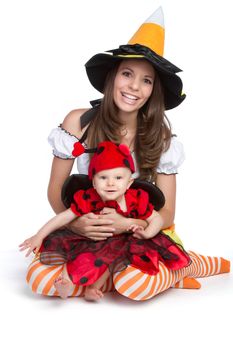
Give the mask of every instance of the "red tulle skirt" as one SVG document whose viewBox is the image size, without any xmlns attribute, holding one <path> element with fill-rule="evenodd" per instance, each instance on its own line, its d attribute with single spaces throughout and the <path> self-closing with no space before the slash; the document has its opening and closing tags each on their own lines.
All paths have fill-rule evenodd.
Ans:
<svg viewBox="0 0 233 350">
<path fill-rule="evenodd" d="M 59 229 L 51 234 L 44 240 L 40 250 L 40 259 L 43 264 L 54 265 L 66 263 L 69 275 L 74 284 L 83 285 L 92 285 L 105 272 L 107 268 L 113 273 L 124 269 L 130 264 L 144 272 L 151 275 L 157 274 L 159 270 L 159 261 L 163 262 L 169 269 L 176 270 L 180 269 L 189 265 L 191 260 L 186 251 L 161 231 L 154 238 L 148 239 L 138 239 L 133 237 L 131 233 L 125 233 L 111 237 L 103 241 L 94 241 L 78 235 L 67 229 Z"/>
</svg>

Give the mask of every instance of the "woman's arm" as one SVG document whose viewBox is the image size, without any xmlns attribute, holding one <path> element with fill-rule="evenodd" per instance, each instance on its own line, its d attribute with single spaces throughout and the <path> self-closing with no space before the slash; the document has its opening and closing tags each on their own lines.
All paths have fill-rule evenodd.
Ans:
<svg viewBox="0 0 233 350">
<path fill-rule="evenodd" d="M 55 213 L 59 213 L 65 209 L 61 199 L 61 193 L 62 187 L 66 179 L 70 174 L 74 163 L 74 159 L 62 159 L 54 157 L 52 164 L 50 178 L 48 188 L 48 198 L 49 202 Z M 62 126 L 66 131 L 80 139 L 82 133 L 80 125 L 80 116 L 87 110 L 79 109 L 78 110 L 74 110 L 69 113 L 65 118 L 62 124 Z"/>
<path fill-rule="evenodd" d="M 159 212 L 163 220 L 163 225 L 162 229 L 168 228 L 170 226 L 174 223 L 175 214 L 176 196 L 176 175 L 172 175 L 158 174 L 157 179 L 157 185 L 163 193 L 165 197 L 165 204 L 164 206 Z"/>
<path fill-rule="evenodd" d="M 146 220 L 145 220 L 130 218 L 125 217 L 118 213 L 117 213 L 115 209 L 106 207 L 101 212 L 100 218 L 108 218 L 106 219 L 112 220 L 114 229 L 114 235 L 116 234 L 120 234 L 127 231 L 132 225 L 136 225 L 141 226 L 145 229 L 146 228 L 148 224 Z"/>
<path fill-rule="evenodd" d="M 65 181 L 70 174 L 74 163 L 74 159 L 62 159 L 54 157 L 51 169 L 51 173 L 48 188 L 48 198 L 49 202 L 55 213 L 59 213 L 65 210 L 65 208 L 61 198 L 62 187 Z M 88 213 L 73 221 L 69 226 L 73 231 L 91 239 L 100 240 L 105 239 L 113 234 L 110 233 L 114 232 L 114 228 L 110 225 L 114 222 L 106 217 L 102 218 L 92 213 Z M 80 123 L 80 118 L 82 114 L 87 110 L 85 109 L 80 109 L 72 111 L 67 115 L 62 124 L 62 127 L 71 134 L 76 136 L 77 138 L 81 137 L 85 129 L 81 130 Z"/>
<path fill-rule="evenodd" d="M 69 223 L 73 220 L 74 220 L 76 216 L 72 211 L 71 209 L 68 209 L 58 214 L 47 222 L 36 234 L 29 238 L 19 245 L 21 251 L 28 249 L 27 254 L 26 252 L 26 257 L 30 255 L 31 252 L 35 250 L 35 254 L 36 253 L 38 252 L 43 240 L 51 233 L 57 229 Z"/>
<path fill-rule="evenodd" d="M 50 178 L 48 188 L 48 199 L 51 206 L 56 214 L 60 213 L 66 209 L 62 201 L 61 197 L 61 193 L 62 187 L 65 181 L 70 174 L 73 166 L 74 160 L 65 160 L 55 157 L 54 158 L 52 164 Z"/>
</svg>

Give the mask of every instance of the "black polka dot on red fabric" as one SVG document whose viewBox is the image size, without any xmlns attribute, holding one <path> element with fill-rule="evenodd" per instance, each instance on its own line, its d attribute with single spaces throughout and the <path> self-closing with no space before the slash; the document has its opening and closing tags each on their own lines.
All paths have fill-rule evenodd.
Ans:
<svg viewBox="0 0 233 350">
<path fill-rule="evenodd" d="M 100 154 L 104 151 L 105 147 L 103 146 L 99 147 L 97 150 L 97 154 Z"/>
<path fill-rule="evenodd" d="M 144 255 L 140 256 L 140 258 L 145 262 L 149 262 L 150 260 L 148 256 Z"/>
<path fill-rule="evenodd" d="M 90 198 L 90 194 L 84 193 L 82 197 L 85 201 L 86 200 Z"/>
<path fill-rule="evenodd" d="M 49 248 L 50 244 L 51 244 L 51 240 L 48 238 L 44 240 L 43 243 L 44 248 Z"/>
<path fill-rule="evenodd" d="M 88 280 L 88 278 L 86 277 L 82 277 L 80 280 L 80 284 L 83 284 L 87 282 Z"/>
<path fill-rule="evenodd" d="M 141 191 L 139 190 L 138 189 L 137 196 L 138 198 L 141 194 Z"/>
<path fill-rule="evenodd" d="M 135 209 L 131 210 L 131 214 L 130 212 L 131 217 L 136 218 L 140 215 L 139 214 L 137 210 Z"/>
<path fill-rule="evenodd" d="M 130 165 L 128 160 L 127 159 L 123 159 L 123 162 L 126 167 L 130 168 Z"/>
<path fill-rule="evenodd" d="M 94 263 L 95 266 L 98 267 L 102 266 L 103 264 L 103 260 L 101 259 L 96 259 Z"/>
<path fill-rule="evenodd" d="M 139 245 L 143 245 L 144 244 L 143 240 L 137 240 L 136 244 Z"/>
<path fill-rule="evenodd" d="M 93 207 L 95 209 L 98 202 L 99 201 L 92 201 L 91 204 Z"/>
</svg>

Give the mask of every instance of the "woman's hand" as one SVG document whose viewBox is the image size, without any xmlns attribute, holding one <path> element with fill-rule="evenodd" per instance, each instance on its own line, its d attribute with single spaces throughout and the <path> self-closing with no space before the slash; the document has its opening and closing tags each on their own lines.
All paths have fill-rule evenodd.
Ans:
<svg viewBox="0 0 233 350">
<path fill-rule="evenodd" d="M 43 240 L 37 234 L 27 239 L 22 243 L 19 245 L 20 249 L 20 251 L 24 251 L 24 250 L 28 249 L 27 253 L 26 253 L 25 257 L 27 257 L 34 251 L 35 255 L 39 250 Z"/>
<path fill-rule="evenodd" d="M 131 222 L 131 218 L 127 218 L 116 212 L 117 211 L 113 208 L 111 208 L 105 207 L 100 213 L 100 218 L 103 219 L 108 219 L 112 221 L 113 222 L 113 226 L 115 230 L 114 233 L 114 235 L 120 234 L 123 232 L 127 231 Z"/>
<path fill-rule="evenodd" d="M 117 213 L 115 209 L 106 207 L 101 212 L 99 215 L 93 213 L 89 213 L 82 216 L 75 220 L 70 224 L 68 226 L 72 231 L 93 240 L 104 240 L 117 234 L 120 234 L 127 231 L 130 225 L 136 222 L 140 222 L 145 228 L 147 225 L 146 221 L 138 220 L 130 218 L 127 218 Z"/>
<path fill-rule="evenodd" d="M 80 217 L 75 220 L 70 224 L 68 226 L 72 231 L 86 237 L 96 241 L 100 240 L 104 240 L 111 236 L 115 233 L 115 229 L 113 226 L 114 221 L 110 218 L 108 218 L 104 215 L 97 215 L 93 213 L 88 213 Z"/>
</svg>

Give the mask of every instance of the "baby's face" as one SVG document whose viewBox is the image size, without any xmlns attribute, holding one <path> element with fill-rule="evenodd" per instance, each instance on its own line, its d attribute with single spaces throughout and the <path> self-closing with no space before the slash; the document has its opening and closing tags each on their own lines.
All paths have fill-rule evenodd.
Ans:
<svg viewBox="0 0 233 350">
<path fill-rule="evenodd" d="M 130 186 L 133 180 L 131 178 L 132 173 L 129 169 L 122 167 L 111 169 L 101 171 L 96 174 L 93 178 L 93 185 L 97 192 L 100 196 L 103 201 L 112 200 L 120 200 Z"/>
</svg>

